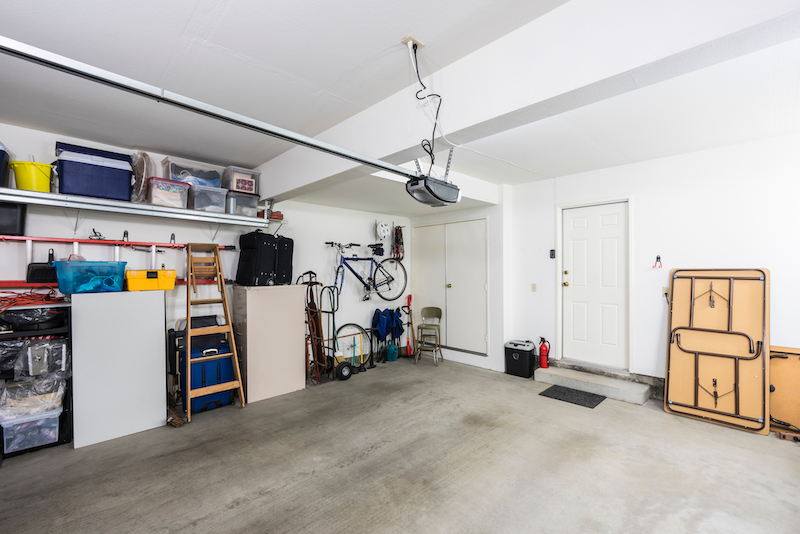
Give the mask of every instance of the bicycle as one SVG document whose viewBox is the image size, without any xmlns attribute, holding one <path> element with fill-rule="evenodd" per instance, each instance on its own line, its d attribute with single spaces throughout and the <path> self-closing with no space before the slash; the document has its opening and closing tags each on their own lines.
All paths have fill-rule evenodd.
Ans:
<svg viewBox="0 0 800 534">
<path fill-rule="evenodd" d="M 373 257 L 366 258 L 355 255 L 348 257 L 345 250 L 362 245 L 352 243 L 345 245 L 333 242 L 326 242 L 325 244 L 338 249 L 339 263 L 337 267 L 334 285 L 341 294 L 346 266 L 363 286 L 364 290 L 363 300 L 369 300 L 371 295 L 375 293 L 381 298 L 388 301 L 395 300 L 401 296 L 405 290 L 407 282 L 407 274 L 401 262 L 393 258 L 388 258 L 380 262 L 376 261 Z M 365 278 L 354 269 L 351 263 L 360 261 L 369 262 L 369 275 Z M 375 256 L 382 247 L 382 244 L 368 245 Z"/>
</svg>

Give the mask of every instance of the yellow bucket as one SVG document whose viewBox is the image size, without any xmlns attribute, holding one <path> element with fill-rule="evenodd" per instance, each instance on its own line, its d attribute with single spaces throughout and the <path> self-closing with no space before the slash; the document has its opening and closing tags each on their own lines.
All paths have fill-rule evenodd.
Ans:
<svg viewBox="0 0 800 534">
<path fill-rule="evenodd" d="M 43 192 L 50 192 L 50 176 L 52 166 L 47 164 L 32 162 L 13 161 L 8 164 L 13 169 L 15 176 L 16 188 L 25 190 Z"/>
</svg>

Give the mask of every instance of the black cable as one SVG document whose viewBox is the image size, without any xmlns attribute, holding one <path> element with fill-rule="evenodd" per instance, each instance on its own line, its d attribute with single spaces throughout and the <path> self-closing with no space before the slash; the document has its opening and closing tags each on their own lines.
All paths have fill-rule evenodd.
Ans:
<svg viewBox="0 0 800 534">
<path fill-rule="evenodd" d="M 771 416 L 770 415 L 770 419 L 772 423 L 789 428 L 800 433 L 800 429 L 796 426 L 786 422 L 777 419 Z"/>
<path fill-rule="evenodd" d="M 420 76 L 417 57 L 417 45 L 413 44 L 414 64 L 417 77 L 422 89 L 418 90 L 415 96 L 418 100 L 423 101 L 433 97 L 438 98 L 438 104 L 436 110 L 433 129 L 430 140 L 425 139 L 421 142 L 421 146 L 426 153 L 430 156 L 431 160 L 428 175 L 430 175 L 435 159 L 434 152 L 435 138 L 435 134 L 438 123 L 438 117 L 442 102 L 442 97 L 438 94 L 432 93 L 428 95 L 420 96 L 420 94 L 427 89 Z"/>
</svg>

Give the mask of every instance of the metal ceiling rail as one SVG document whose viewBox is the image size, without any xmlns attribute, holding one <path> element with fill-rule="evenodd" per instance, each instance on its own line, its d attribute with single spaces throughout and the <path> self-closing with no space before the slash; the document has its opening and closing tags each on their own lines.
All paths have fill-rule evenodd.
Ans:
<svg viewBox="0 0 800 534">
<path fill-rule="evenodd" d="M 14 57 L 137 95 L 237 126 L 346 159 L 408 178 L 422 178 L 421 174 L 386 162 L 323 142 L 279 127 L 208 104 L 83 63 L 5 37 L 0 35 L 0 53 Z"/>
</svg>

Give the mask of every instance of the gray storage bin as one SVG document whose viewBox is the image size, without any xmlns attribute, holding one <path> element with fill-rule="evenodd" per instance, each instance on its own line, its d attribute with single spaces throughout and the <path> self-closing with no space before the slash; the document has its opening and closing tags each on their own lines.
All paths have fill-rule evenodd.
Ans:
<svg viewBox="0 0 800 534">
<path fill-rule="evenodd" d="M 256 217 L 257 215 L 259 196 L 251 194 L 229 191 L 227 194 L 227 199 L 226 212 L 230 214 L 241 215 L 245 216 Z"/>
<path fill-rule="evenodd" d="M 199 185 L 192 185 L 189 190 L 188 204 L 188 208 L 197 210 L 220 213 L 225 213 L 227 189 L 203 186 Z"/>
</svg>

